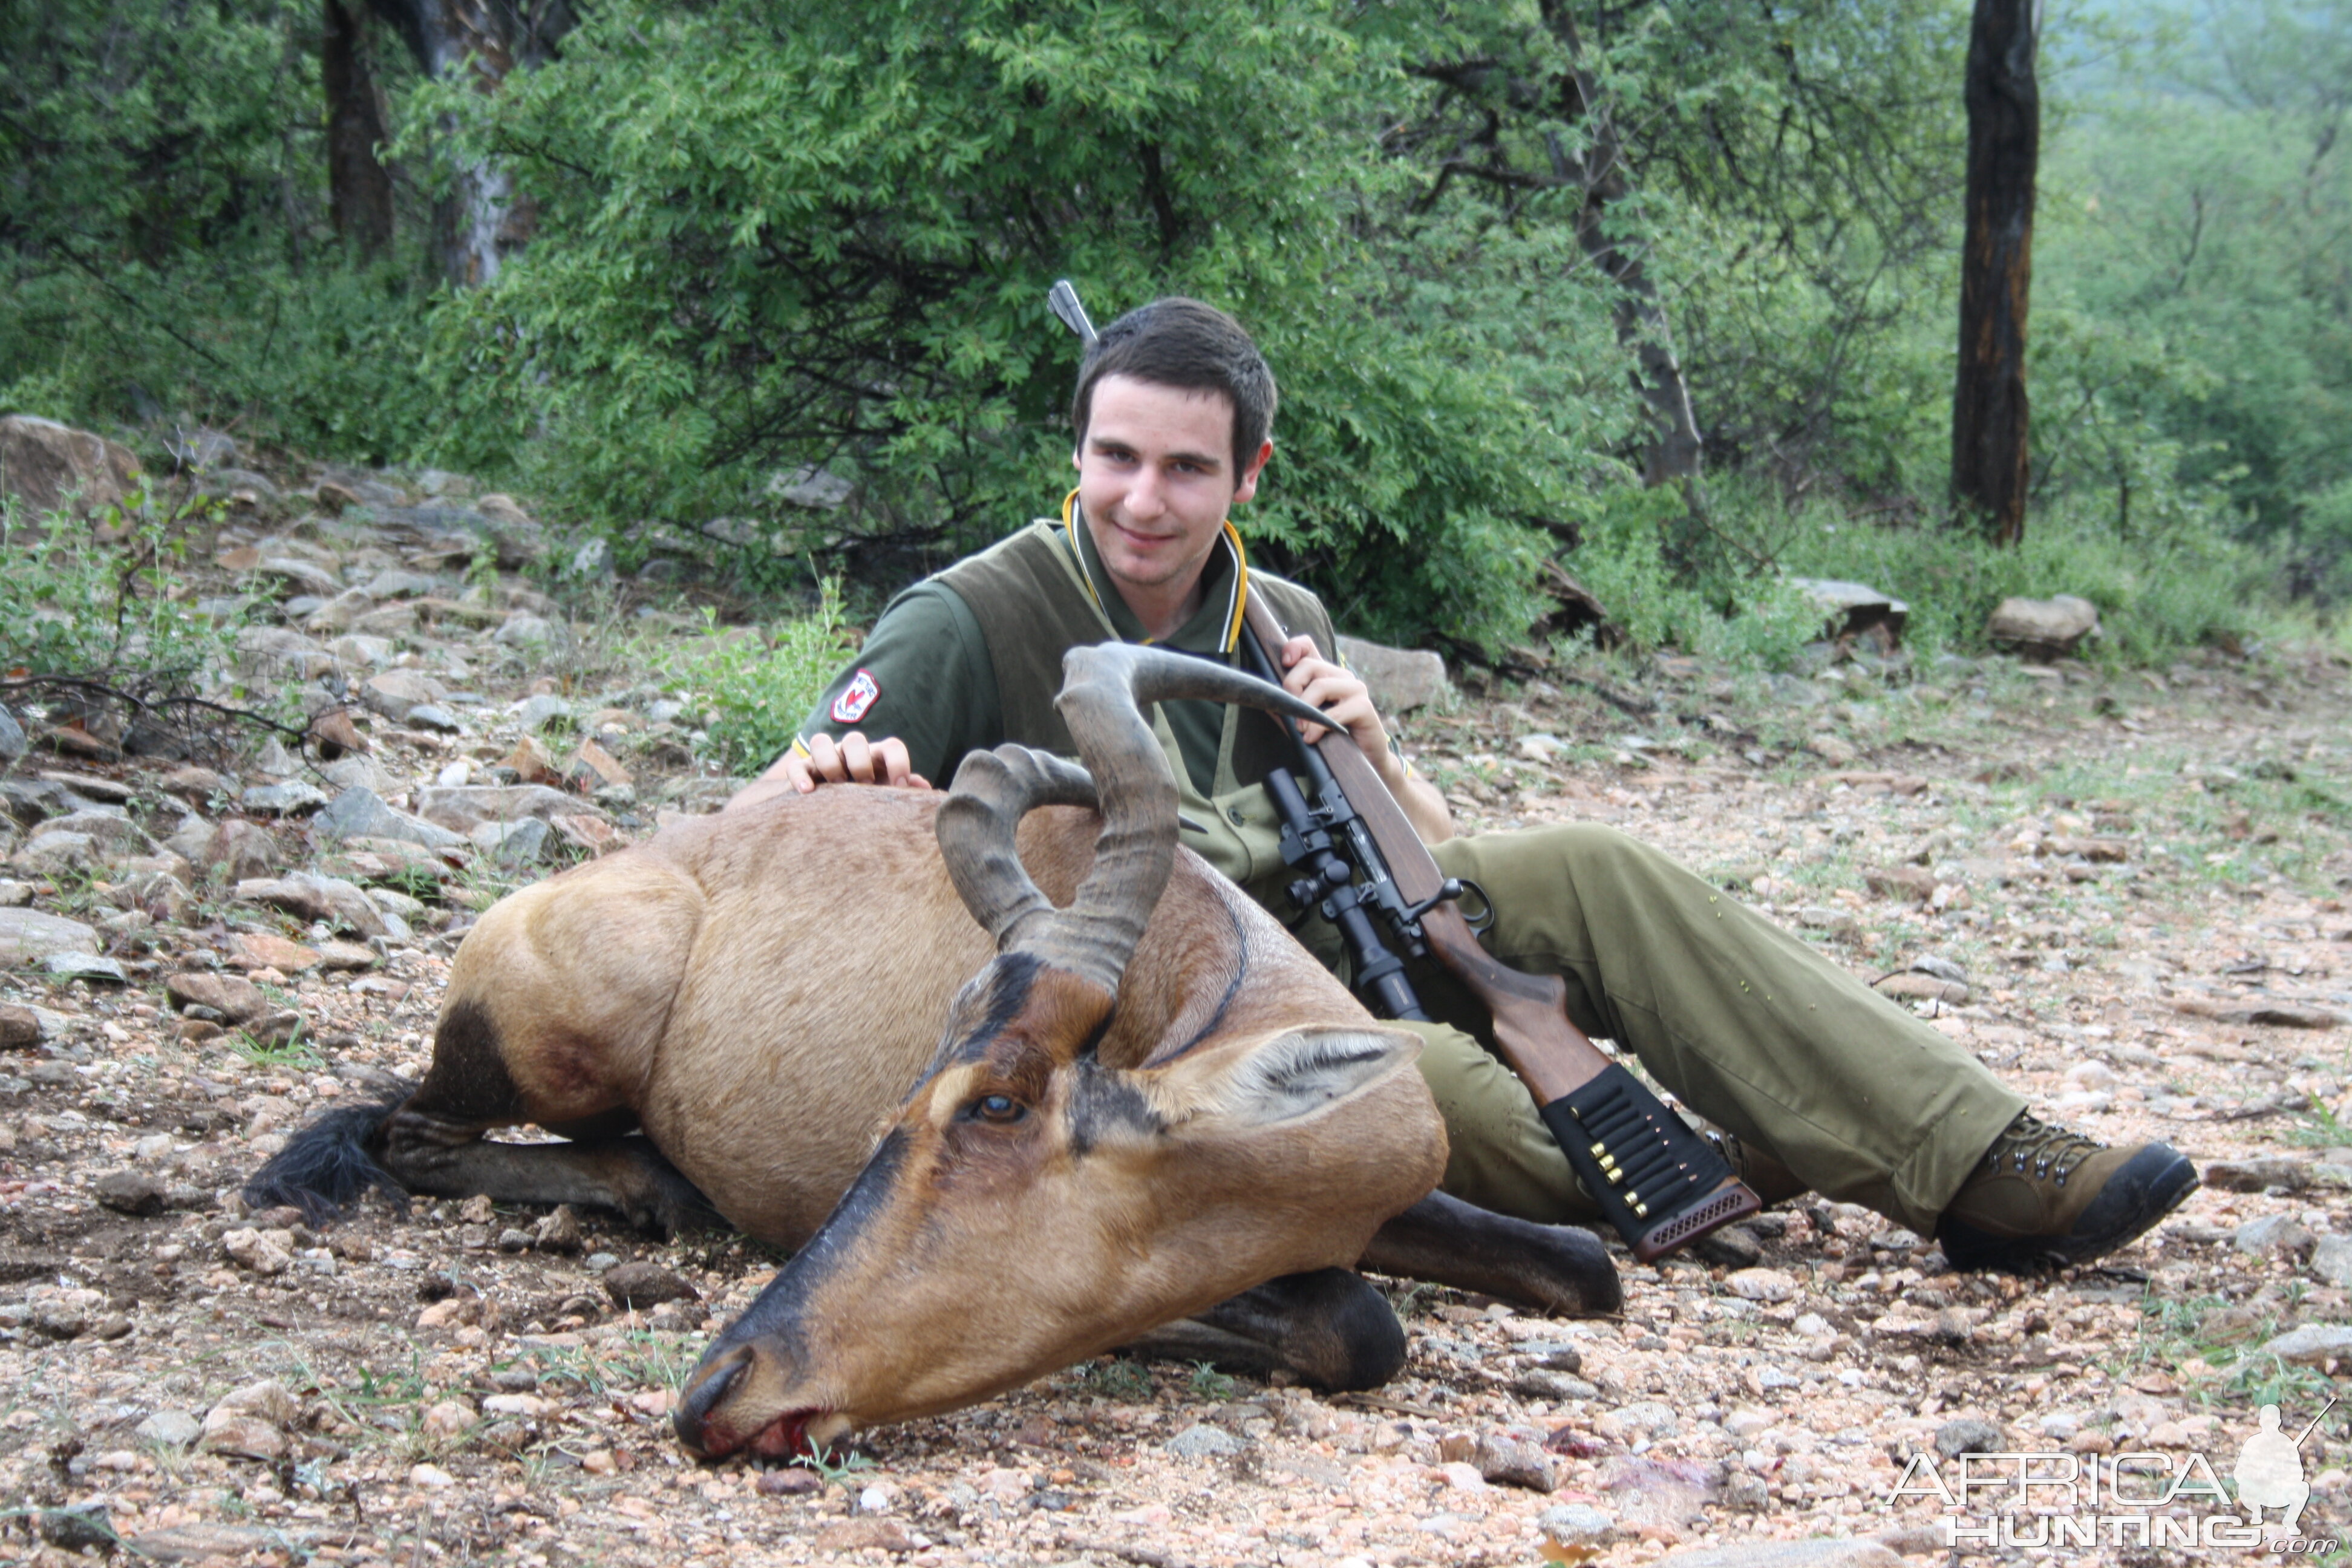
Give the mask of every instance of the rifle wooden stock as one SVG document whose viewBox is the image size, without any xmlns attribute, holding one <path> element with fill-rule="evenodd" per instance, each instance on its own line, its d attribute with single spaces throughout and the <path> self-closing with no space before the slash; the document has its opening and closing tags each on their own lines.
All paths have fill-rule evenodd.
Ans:
<svg viewBox="0 0 2352 1568">
<path fill-rule="evenodd" d="M 1717 1152 L 1580 1030 L 1567 1014 L 1564 981 L 1514 970 L 1488 954 L 1456 906 L 1438 901 L 1420 917 L 1421 933 L 1432 955 L 1474 993 L 1490 1013 L 1496 1053 L 1528 1088 L 1571 1166 L 1641 1261 L 1648 1262 L 1762 1206 Z M 1413 906 L 1435 900 L 1445 880 L 1433 856 L 1362 751 L 1344 731 L 1332 727 L 1313 745 L 1380 850 L 1399 892 Z M 1245 603 L 1245 626 L 1276 672 L 1286 637 L 1261 599 L 1250 597 Z"/>
<path fill-rule="evenodd" d="M 1421 925 L 1432 954 L 1476 994 L 1490 1012 L 1497 1054 L 1531 1091 L 1539 1106 L 1559 1100 L 1595 1079 L 1612 1064 L 1566 1016 L 1566 984 L 1557 976 L 1530 974 L 1502 964 L 1483 949 L 1465 917 L 1450 903 L 1424 914 Z"/>
</svg>

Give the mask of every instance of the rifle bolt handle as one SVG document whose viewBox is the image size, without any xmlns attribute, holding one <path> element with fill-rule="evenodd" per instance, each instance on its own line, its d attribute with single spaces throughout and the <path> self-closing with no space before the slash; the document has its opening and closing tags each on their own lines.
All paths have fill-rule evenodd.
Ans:
<svg viewBox="0 0 2352 1568">
<path fill-rule="evenodd" d="M 1447 878 L 1443 881 L 1435 893 L 1429 899 L 1412 905 L 1403 911 L 1403 919 L 1409 922 L 1417 922 L 1421 917 L 1440 905 L 1460 900 L 1465 890 L 1463 882 L 1457 878 Z"/>
</svg>

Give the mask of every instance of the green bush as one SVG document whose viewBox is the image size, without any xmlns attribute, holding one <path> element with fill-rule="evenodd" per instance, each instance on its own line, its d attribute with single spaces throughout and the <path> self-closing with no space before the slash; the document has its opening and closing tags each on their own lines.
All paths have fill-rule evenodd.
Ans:
<svg viewBox="0 0 2352 1568">
<path fill-rule="evenodd" d="M 248 443 L 285 442 L 335 456 L 381 461 L 408 458 L 438 423 L 418 372 L 428 290 L 421 282 L 424 221 L 412 212 L 402 261 L 363 268 L 347 258 L 331 226 L 317 126 L 321 97 L 311 11 L 298 14 L 266 0 L 230 0 L 193 7 L 163 0 L 61 0 L 0 9 L 0 160 L 9 196 L 0 215 L 0 412 L 26 412 L 86 425 L 187 419 L 234 428 Z M 398 49 L 383 49 L 378 63 L 394 87 L 404 73 Z"/>
<path fill-rule="evenodd" d="M 5 549 L 10 568 L 0 575 L 0 668 L 27 693 L 71 693 L 73 680 L 110 687 L 143 703 L 163 702 L 205 690 L 228 668 L 241 616 L 213 619 L 171 595 L 186 548 L 185 518 L 141 518 L 152 506 L 142 495 L 129 499 L 127 535 L 118 543 L 96 542 L 89 524 L 62 513 L 25 520 L 12 498 L 0 502 L 0 549 Z M 110 509 L 98 521 L 120 529 L 126 520 L 125 509 Z"/>
<path fill-rule="evenodd" d="M 2232 539 L 2223 529 L 2226 514 L 2190 513 L 2167 531 L 2120 537 L 2105 505 L 2077 500 L 2035 514 L 2019 549 L 1996 548 L 1970 531 L 1845 521 L 1826 507 L 1809 511 L 1788 539 L 1780 559 L 1791 573 L 1856 579 L 1908 602 L 1912 612 L 1906 638 L 1916 655 L 1982 652 L 1986 620 L 2003 597 L 2074 595 L 2097 605 L 2104 635 L 2084 653 L 2137 666 L 2164 666 L 2201 643 L 2252 637 L 2261 629 L 2276 567 L 2262 551 Z"/>
<path fill-rule="evenodd" d="M 1754 544 L 1726 526 L 1725 495 L 1715 496 L 1707 516 L 1735 542 L 1714 553 L 1717 564 L 1699 572 L 1670 563 L 1668 542 L 1692 527 L 1679 491 L 1626 491 L 1588 521 L 1584 540 L 1564 563 L 1608 611 L 1615 631 L 1638 651 L 1675 648 L 1752 669 L 1785 670 L 1797 665 L 1805 645 L 1822 635 L 1822 615 Z M 1727 553 L 1745 557 L 1739 569 L 1721 563 Z M 1731 487 L 1732 497 L 1748 500 L 1752 487 Z"/>
<path fill-rule="evenodd" d="M 750 0 L 684 9 L 622 0 L 593 9 L 556 61 L 488 97 L 457 89 L 432 100 L 467 127 L 460 144 L 507 163 L 541 199 L 538 238 L 490 287 L 452 299 L 438 319 L 433 363 L 451 409 L 446 458 L 480 468 L 525 453 L 529 483 L 571 517 L 604 527 L 629 558 L 650 524 L 729 520 L 729 533 L 835 566 L 881 560 L 900 579 L 1054 509 L 1071 447 L 1065 411 L 1079 349 L 1045 310 L 1046 287 L 1067 273 L 1100 318 L 1170 292 L 1195 293 L 1234 310 L 1263 341 L 1285 392 L 1275 473 L 1242 521 L 1276 565 L 1306 570 L 1364 634 L 1412 642 L 1433 628 L 1490 644 L 1524 632 L 1538 518 L 1573 515 L 1580 416 L 1537 407 L 1517 360 L 1490 353 L 1502 323 L 1424 306 L 1364 235 L 1402 171 L 1378 151 L 1383 97 L 1412 90 L 1391 58 L 1316 1 L 1029 5 L 919 0 L 777 8 Z M 782 496 L 793 475 L 815 464 L 858 484 L 840 510 L 801 510 Z"/>
<path fill-rule="evenodd" d="M 2076 595 L 2099 606 L 2104 636 L 2084 654 L 2134 666 L 2164 666 L 2200 644 L 2244 641 L 2276 631 L 2282 624 L 2275 553 L 2235 538 L 2232 514 L 2213 489 L 2162 481 L 2143 496 L 2131 531 L 2120 530 L 2112 495 L 2085 489 L 2035 511 L 2021 548 L 2003 549 L 1931 517 L 1857 517 L 1827 500 L 1792 505 L 1766 484 L 1734 479 L 1714 487 L 1708 518 L 1723 542 L 1719 558 L 1738 559 L 1743 567 L 1678 573 L 1667 564 L 1665 542 L 1681 519 L 1678 500 L 1655 491 L 1632 498 L 1601 519 L 1567 563 L 1609 611 L 1617 627 L 1637 649 L 1675 648 L 1751 668 L 1790 669 L 1824 630 L 1824 615 L 1787 580 L 1792 576 L 1859 580 L 1911 605 L 1906 641 L 1916 657 L 1986 651 L 1985 623 L 2003 597 Z"/>
<path fill-rule="evenodd" d="M 814 613 L 779 621 L 763 632 L 718 633 L 669 672 L 692 710 L 704 716 L 710 753 L 738 777 L 757 773 L 791 745 L 802 722 L 853 645 L 843 622 L 838 583 L 827 580 Z"/>
<path fill-rule="evenodd" d="M 2097 110 L 2055 139 L 2042 160 L 2042 214 L 2035 238 L 2034 405 L 2037 454 L 2072 458 L 2081 482 L 2115 491 L 2130 483 L 2140 426 L 2168 446 L 2179 478 L 2225 491 L 2234 510 L 2229 531 L 2273 544 L 2289 570 L 2288 587 L 2326 604 L 2352 595 L 2352 514 L 2334 499 L 2352 479 L 2352 315 L 2347 309 L 2344 234 L 2352 215 L 2352 163 L 2342 142 L 2341 85 L 2352 65 L 2352 33 L 2341 3 L 2307 7 L 2255 0 L 2214 8 L 2167 7 L 2137 22 L 2140 43 L 2091 97 Z M 2113 443 L 2090 438 L 2060 454 L 2061 429 L 2087 423 L 2128 432 Z M 2053 387 L 2046 374 L 2069 358 L 2082 367 Z"/>
</svg>

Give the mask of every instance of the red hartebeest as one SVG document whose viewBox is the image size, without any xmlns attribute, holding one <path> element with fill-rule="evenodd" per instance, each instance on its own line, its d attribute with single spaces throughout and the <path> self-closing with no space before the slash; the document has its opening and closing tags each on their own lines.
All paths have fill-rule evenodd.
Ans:
<svg viewBox="0 0 2352 1568">
<path fill-rule="evenodd" d="M 676 1417 L 696 1451 L 788 1453 L 860 1426 L 951 1408 L 1155 1331 L 1210 1353 L 1240 1346 L 1329 1385 L 1366 1386 L 1401 1365 L 1403 1340 L 1381 1297 L 1345 1271 L 1360 1262 L 1561 1309 L 1608 1310 L 1618 1300 L 1615 1272 L 1592 1236 L 1490 1215 L 1434 1194 L 1446 1143 L 1409 1034 L 1381 1026 L 1269 916 L 1179 845 L 1175 784 L 1141 708 L 1174 697 L 1246 702 L 1308 718 L 1315 710 L 1249 676 L 1158 650 L 1112 645 L 1072 651 L 1060 707 L 1090 772 L 1016 746 L 968 758 L 949 795 L 840 786 L 674 826 L 645 844 L 525 889 L 488 910 L 458 951 L 425 1079 L 402 1102 L 331 1113 L 264 1168 L 247 1190 L 255 1201 L 340 1202 L 373 1178 L 411 1192 L 603 1204 L 665 1226 L 714 1215 L 797 1255 L 704 1357 Z M 528 1121 L 572 1141 L 525 1145 L 484 1141 L 485 1131 Z"/>
</svg>

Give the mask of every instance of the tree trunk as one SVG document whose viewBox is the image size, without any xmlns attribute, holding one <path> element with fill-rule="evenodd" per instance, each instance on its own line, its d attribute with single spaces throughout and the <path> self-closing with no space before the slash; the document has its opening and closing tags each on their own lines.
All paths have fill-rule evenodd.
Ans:
<svg viewBox="0 0 2352 1568">
<path fill-rule="evenodd" d="M 1575 216 L 1575 233 L 1586 257 L 1619 287 L 1613 315 L 1618 339 L 1634 351 L 1637 363 L 1636 384 L 1650 412 L 1655 437 L 1644 458 L 1644 484 L 1653 488 L 1668 483 L 1681 484 L 1695 512 L 1699 511 L 1703 447 L 1687 384 L 1674 347 L 1667 316 L 1638 256 L 1618 244 L 1605 228 L 1608 205 L 1628 195 L 1622 143 L 1591 73 L 1578 68 L 1569 79 L 1570 100 L 1562 105 L 1562 119 L 1589 124 L 1591 134 L 1582 156 L 1570 157 L 1556 132 L 1547 140 L 1555 178 L 1580 185 L 1585 197 Z M 1548 26 L 1574 58 L 1581 58 L 1580 40 L 1572 16 L 1559 0 L 1548 0 L 1542 10 Z"/>
<path fill-rule="evenodd" d="M 371 0 L 378 13 L 399 28 L 422 70 L 437 79 L 468 69 L 478 91 L 495 92 L 518 63 L 530 69 L 554 57 L 556 44 L 576 20 L 568 0 Z M 461 166 L 454 188 L 436 211 L 436 243 L 446 277 L 461 287 L 493 282 L 505 258 L 526 244 L 535 225 L 534 205 L 515 195 L 508 172 L 486 158 Z"/>
<path fill-rule="evenodd" d="M 1695 508 L 1700 503 L 1696 489 L 1702 473 L 1703 447 L 1687 383 L 1674 347 L 1667 315 L 1641 263 L 1608 237 L 1602 226 L 1604 196 L 1593 193 L 1577 216 L 1576 233 L 1586 256 L 1618 284 L 1621 292 L 1612 315 L 1620 342 L 1633 346 L 1639 369 L 1635 379 L 1657 435 L 1644 459 L 1644 485 L 1651 488 L 1672 482 L 1684 485 Z"/>
<path fill-rule="evenodd" d="M 346 9 L 341 0 L 322 0 L 321 77 L 327 105 L 327 156 L 332 220 L 338 236 L 365 259 L 376 259 L 389 247 L 394 229 L 393 185 L 388 173 L 378 160 L 375 149 L 388 140 L 361 35 L 362 16 Z"/>
<path fill-rule="evenodd" d="M 2038 146 L 2039 110 L 2035 66 L 2038 27 L 2037 0 L 1976 0 L 1966 81 L 1969 140 L 1958 363 L 1953 411 L 1952 490 L 1957 510 L 2000 543 L 2014 545 L 2022 540 L 2030 475 L 2029 414 L 2025 355 L 2031 276 L 2031 243 Z"/>
</svg>

